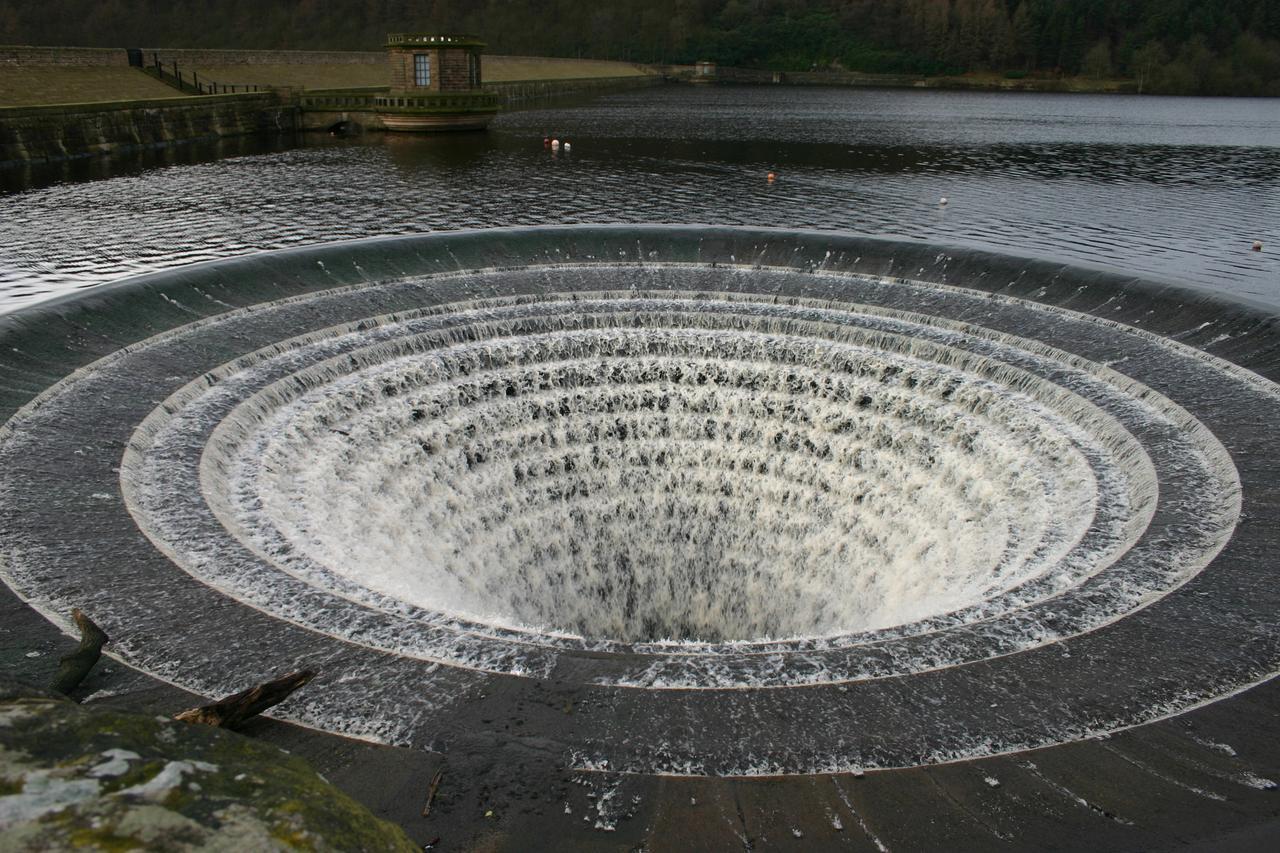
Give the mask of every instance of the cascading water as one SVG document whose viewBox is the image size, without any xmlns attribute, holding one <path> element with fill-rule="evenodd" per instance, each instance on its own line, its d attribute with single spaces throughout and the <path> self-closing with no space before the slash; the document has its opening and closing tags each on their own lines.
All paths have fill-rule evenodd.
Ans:
<svg viewBox="0 0 1280 853">
<path fill-rule="evenodd" d="M 449 707 L 487 678 L 567 682 L 611 708 L 608 718 L 580 720 L 568 739 L 574 762 L 651 772 L 751 774 L 924 763 L 1063 741 L 1173 712 L 1270 674 L 1273 658 L 1233 640 L 1266 618 L 1266 597 L 1251 586 L 1247 555 L 1266 545 L 1270 528 L 1240 521 L 1260 488 L 1253 463 L 1270 452 L 1243 424 L 1280 416 L 1280 394 L 1270 380 L 1193 347 L 1204 339 L 1267 351 L 1253 314 L 1085 271 L 852 238 L 721 229 L 619 227 L 530 230 L 364 242 L 211 265 L 108 293 L 96 318 L 133 318 L 141 305 L 159 317 L 129 329 L 12 414 L 3 436 L 6 581 L 40 609 L 56 610 L 85 594 L 79 556 L 106 530 L 125 568 L 93 594 L 95 611 L 134 627 L 119 636 L 123 655 L 138 666 L 206 693 L 225 692 L 226 673 L 272 659 L 323 660 L 343 677 L 285 710 L 318 728 L 415 745 L 455 726 Z M 183 620 L 208 621 L 239 638 L 229 651 Z M 1177 649 L 1178 681 L 1160 677 L 1178 633 L 1198 639 Z M 54 431 L 88 406 L 105 412 L 98 424 Z M 849 713 L 878 738 L 849 744 Z M 19 471 L 12 463 L 35 453 L 58 464 Z M 36 341 L 10 328 L 12 352 Z M 733 734 L 723 719 L 760 719 Z M 1208 612 L 1202 594 L 1236 609 Z"/>
<path fill-rule="evenodd" d="M 1126 486 L 1151 488 L 1149 466 L 1121 474 L 1113 454 L 1140 455 L 1099 411 L 1005 365 L 908 336 L 912 323 L 815 308 L 706 298 L 583 296 L 471 307 L 382 330 L 392 341 L 325 361 L 255 394 L 233 412 L 204 465 L 230 526 L 259 551 L 295 573 L 320 570 L 414 605 L 483 621 L 624 642 L 752 640 L 851 633 L 896 625 L 972 606 L 1026 581 L 1050 575 L 1090 526 L 1100 491 L 1090 461 L 1109 477 L 1106 511 L 1121 519 L 1130 504 Z M 627 277 L 617 268 L 578 274 L 591 280 Z M 1092 420 L 1105 431 L 1094 437 L 1080 427 Z"/>
</svg>

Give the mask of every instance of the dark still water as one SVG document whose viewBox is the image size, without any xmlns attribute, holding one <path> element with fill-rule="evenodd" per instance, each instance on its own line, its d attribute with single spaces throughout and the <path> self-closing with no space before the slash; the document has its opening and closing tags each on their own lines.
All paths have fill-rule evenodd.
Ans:
<svg viewBox="0 0 1280 853">
<path fill-rule="evenodd" d="M 0 171 L 0 311 L 72 289 L 157 269 L 259 250 L 366 236 L 518 224 L 606 222 L 684 222 L 816 228 L 975 246 L 1113 268 L 1251 297 L 1280 307 L 1280 106 L 1273 100 L 1153 98 L 754 87 L 666 87 L 502 115 L 488 133 L 425 137 L 372 135 L 360 141 L 316 137 L 301 148 L 240 142 L 42 169 Z M 569 139 L 573 152 L 554 155 L 541 145 L 544 131 Z"/>
</svg>

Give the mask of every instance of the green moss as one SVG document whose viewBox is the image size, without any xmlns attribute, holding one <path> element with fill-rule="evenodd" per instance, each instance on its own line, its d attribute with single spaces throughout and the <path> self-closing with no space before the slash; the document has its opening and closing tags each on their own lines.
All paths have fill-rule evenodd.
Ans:
<svg viewBox="0 0 1280 853">
<path fill-rule="evenodd" d="M 274 825 L 271 830 L 271 837 L 285 847 L 293 850 L 312 851 L 316 850 L 314 839 L 305 830 L 290 822 L 281 822 Z"/>
<path fill-rule="evenodd" d="M 143 843 L 136 839 L 120 836 L 108 829 L 83 828 L 74 830 L 68 833 L 67 838 L 72 847 L 96 850 L 106 853 L 121 853 L 128 851 L 144 849 Z"/>
<path fill-rule="evenodd" d="M 0 699 L 0 714 L 8 710 L 11 724 L 0 728 L 0 793 L 20 793 L 22 786 L 13 780 L 34 769 L 53 768 L 65 779 L 85 779 L 90 769 L 102 763 L 108 750 L 119 749 L 138 754 L 119 775 L 97 779 L 101 793 L 94 799 L 77 801 L 30 823 L 0 831 L 0 848 L 5 848 L 7 832 L 37 836 L 43 847 L 113 850 L 149 849 L 161 839 L 182 838 L 196 844 L 247 845 L 256 850 L 276 844 L 296 850 L 416 850 L 400 829 L 375 817 L 366 809 L 321 779 L 303 760 L 231 732 L 158 720 L 152 717 L 86 708 L 59 699 Z M 172 788 L 159 792 L 159 801 L 119 795 L 121 791 L 151 782 L 175 761 L 193 765 Z"/>
</svg>

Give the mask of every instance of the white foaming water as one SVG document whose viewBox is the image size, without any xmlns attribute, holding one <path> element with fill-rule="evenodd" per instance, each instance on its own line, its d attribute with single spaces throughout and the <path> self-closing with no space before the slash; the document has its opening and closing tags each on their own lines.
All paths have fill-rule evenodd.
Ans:
<svg viewBox="0 0 1280 853">
<path fill-rule="evenodd" d="M 262 389 L 238 406 L 209 444 L 204 475 L 212 503 L 237 535 L 293 575 L 333 578 L 425 609 L 497 625 L 630 643 L 670 639 L 712 642 L 845 634 L 899 625 L 976 606 L 1038 578 L 1060 588 L 1083 570 L 1065 558 L 1098 520 L 1101 493 L 1118 519 L 1131 515 L 1130 498 L 1151 488 L 1148 462 L 1109 418 L 1075 395 L 1009 366 L 887 331 L 845 328 L 732 303 L 661 299 L 585 298 L 503 309 L 456 306 L 449 327 L 322 361 Z"/>
</svg>

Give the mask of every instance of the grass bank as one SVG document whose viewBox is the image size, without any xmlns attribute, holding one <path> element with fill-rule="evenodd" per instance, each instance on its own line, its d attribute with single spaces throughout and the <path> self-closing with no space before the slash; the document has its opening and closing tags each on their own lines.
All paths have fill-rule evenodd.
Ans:
<svg viewBox="0 0 1280 853">
<path fill-rule="evenodd" d="M 134 68 L 121 67 L 70 68 L 51 66 L 0 66 L 0 106 L 35 106 L 51 104 L 87 103 L 181 97 L 180 92 Z"/>
</svg>

